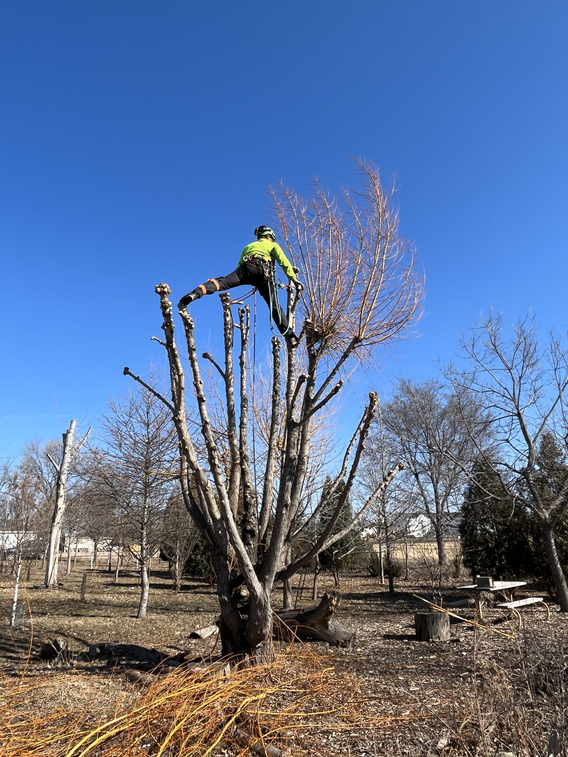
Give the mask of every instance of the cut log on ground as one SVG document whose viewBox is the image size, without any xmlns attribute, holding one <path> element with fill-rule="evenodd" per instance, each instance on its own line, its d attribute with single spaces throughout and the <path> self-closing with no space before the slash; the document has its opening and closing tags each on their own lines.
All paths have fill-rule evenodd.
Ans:
<svg viewBox="0 0 568 757">
<path fill-rule="evenodd" d="M 167 656 L 154 649 L 149 649 L 138 645 L 130 644 L 110 643 L 90 644 L 88 655 L 91 660 L 98 659 L 104 659 L 118 663 L 133 662 L 140 663 L 152 667 L 156 666 L 164 660 Z"/>
<path fill-rule="evenodd" d="M 418 641 L 448 641 L 450 638 L 450 618 L 446 613 L 436 612 L 420 612 L 414 614 L 416 635 Z"/>
<path fill-rule="evenodd" d="M 338 623 L 333 617 L 340 601 L 340 595 L 335 592 L 326 592 L 317 607 L 306 611 L 284 611 L 276 613 L 275 626 L 275 635 L 279 638 L 289 640 L 294 638 L 303 639 L 319 640 L 324 641 L 334 646 L 353 646 L 355 633 Z"/>
<path fill-rule="evenodd" d="M 203 640 L 208 638 L 214 634 L 218 634 L 219 630 L 218 625 L 211 625 L 204 628 L 194 631 L 190 633 L 190 639 L 196 639 L 198 638 Z"/>
</svg>

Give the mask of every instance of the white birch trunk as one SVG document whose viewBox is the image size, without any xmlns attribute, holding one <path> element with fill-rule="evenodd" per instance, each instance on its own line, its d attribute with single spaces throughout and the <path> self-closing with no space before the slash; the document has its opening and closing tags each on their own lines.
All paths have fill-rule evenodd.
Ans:
<svg viewBox="0 0 568 757">
<path fill-rule="evenodd" d="M 58 584 L 58 561 L 62 522 L 65 510 L 66 485 L 69 466 L 72 456 L 73 440 L 76 421 L 72 419 L 68 430 L 63 436 L 63 455 L 61 465 L 57 467 L 58 476 L 55 507 L 53 512 L 47 556 L 44 588 L 55 588 Z M 56 465 L 54 461 L 50 458 L 51 462 Z"/>
<path fill-rule="evenodd" d="M 10 625 L 11 627 L 15 626 L 16 622 L 17 607 L 19 590 L 20 576 L 21 574 L 22 558 L 21 550 L 19 548 L 17 551 L 16 561 L 15 582 L 10 621 Z"/>
</svg>

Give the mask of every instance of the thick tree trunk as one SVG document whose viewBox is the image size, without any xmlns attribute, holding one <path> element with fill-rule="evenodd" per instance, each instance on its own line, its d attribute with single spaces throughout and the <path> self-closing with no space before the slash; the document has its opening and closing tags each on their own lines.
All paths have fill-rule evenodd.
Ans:
<svg viewBox="0 0 568 757">
<path fill-rule="evenodd" d="M 554 537 L 554 532 L 553 527 L 549 524 L 543 521 L 543 530 L 546 549 L 559 605 L 562 612 L 568 612 L 568 584 L 563 570 L 560 561 Z"/>
<path fill-rule="evenodd" d="M 274 655 L 272 637 L 272 611 L 270 614 L 263 615 L 261 624 L 239 616 L 239 626 L 235 631 L 234 624 L 225 623 L 222 611 L 220 625 L 221 652 L 222 656 L 230 657 L 233 665 L 247 660 L 252 664 L 267 662 L 272 662 Z"/>
</svg>

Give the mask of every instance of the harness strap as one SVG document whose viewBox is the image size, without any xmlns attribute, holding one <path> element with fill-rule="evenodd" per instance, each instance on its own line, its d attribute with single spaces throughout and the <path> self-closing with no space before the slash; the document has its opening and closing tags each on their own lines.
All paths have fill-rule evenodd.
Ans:
<svg viewBox="0 0 568 757">
<path fill-rule="evenodd" d="M 199 289 L 201 289 L 202 293 L 202 295 L 206 295 L 207 293 L 207 291 L 204 285 L 202 284 L 199 285 Z"/>
<path fill-rule="evenodd" d="M 213 278 L 208 279 L 208 281 L 210 281 L 214 283 L 216 287 L 217 292 L 218 291 L 220 290 L 220 286 L 217 280 Z"/>
</svg>

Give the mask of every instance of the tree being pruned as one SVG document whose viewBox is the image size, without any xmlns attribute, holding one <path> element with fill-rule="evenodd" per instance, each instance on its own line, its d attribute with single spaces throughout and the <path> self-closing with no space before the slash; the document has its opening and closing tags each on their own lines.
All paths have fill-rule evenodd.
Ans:
<svg viewBox="0 0 568 757">
<path fill-rule="evenodd" d="M 248 307 L 240 307 L 235 330 L 230 294 L 222 293 L 224 358 L 218 368 L 224 398 L 226 426 L 220 430 L 214 422 L 196 345 L 194 321 L 186 311 L 180 311 L 196 405 L 189 432 L 185 369 L 174 335 L 174 321 L 167 283 L 158 286 L 165 338 L 157 340 L 166 348 L 170 369 L 171 397 L 160 397 L 172 414 L 180 445 L 181 482 L 184 501 L 209 548 L 216 577 L 221 616 L 222 653 L 259 660 L 270 658 L 273 617 L 271 595 L 276 582 L 287 580 L 361 524 L 374 503 L 402 466 L 395 464 L 364 499 L 348 524 L 340 521 L 357 476 L 364 447 L 378 404 L 378 396 L 372 391 L 335 470 L 328 472 L 328 484 L 306 513 L 307 485 L 316 420 L 342 390 L 344 373 L 377 354 L 378 346 L 388 347 L 404 335 L 419 317 L 423 284 L 411 245 L 398 234 L 398 218 L 391 191 L 383 190 L 377 169 L 359 164 L 366 181 L 358 192 L 345 191 L 339 198 L 329 198 L 319 185 L 307 200 L 281 186 L 271 191 L 275 212 L 290 258 L 299 266 L 307 288 L 297 310 L 301 317 L 298 344 L 289 343 L 283 360 L 280 339 L 272 339 L 270 420 L 264 449 L 253 458 L 252 452 L 249 363 L 250 321 Z M 309 521 L 326 510 L 326 526 L 312 539 Z"/>
</svg>

